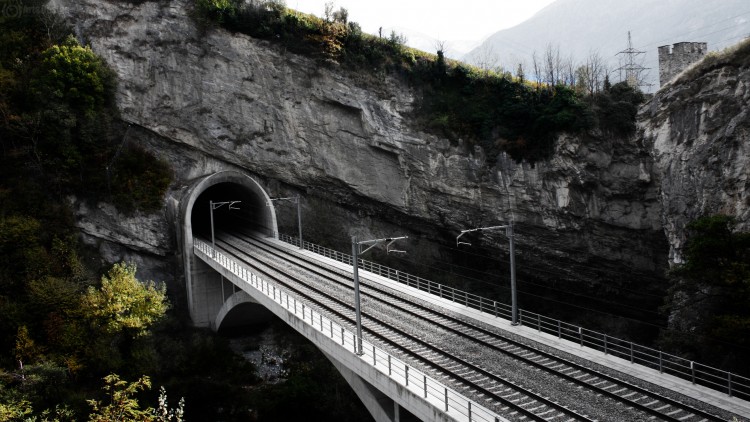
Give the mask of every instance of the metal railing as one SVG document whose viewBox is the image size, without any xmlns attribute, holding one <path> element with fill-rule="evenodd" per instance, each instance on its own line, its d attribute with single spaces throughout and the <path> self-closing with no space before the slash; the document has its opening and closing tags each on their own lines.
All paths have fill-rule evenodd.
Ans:
<svg viewBox="0 0 750 422">
<path fill-rule="evenodd" d="M 406 362 L 390 354 L 385 350 L 362 338 L 362 355 L 356 355 L 357 340 L 355 332 L 318 311 L 314 306 L 287 292 L 277 284 L 263 279 L 219 250 L 213 250 L 210 244 L 196 238 L 194 242 L 194 253 L 210 265 L 212 262 L 223 269 L 225 277 L 234 276 L 233 280 L 241 287 L 252 288 L 269 298 L 292 314 L 299 320 L 327 337 L 358 358 L 364 363 L 374 368 L 431 405 L 456 420 L 474 422 L 495 422 L 507 420 L 476 402 L 469 399 Z"/>
<path fill-rule="evenodd" d="M 614 356 L 628 360 L 632 363 L 648 367 L 692 382 L 745 400 L 750 400 L 750 378 L 745 377 L 625 340 L 532 312 L 519 309 L 518 323 L 578 344 Z M 361 269 L 457 303 L 510 321 L 512 309 L 509 305 L 444 285 L 372 262 L 360 259 L 359 264 Z M 352 266 L 352 256 L 305 241 L 303 248 L 315 253 Z M 299 239 L 281 233 L 278 238 L 287 243 L 299 247 Z"/>
</svg>

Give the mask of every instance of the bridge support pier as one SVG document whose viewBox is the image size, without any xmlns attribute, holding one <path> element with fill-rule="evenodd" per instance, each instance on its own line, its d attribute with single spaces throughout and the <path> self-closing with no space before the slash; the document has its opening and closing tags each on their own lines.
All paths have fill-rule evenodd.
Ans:
<svg viewBox="0 0 750 422">
<path fill-rule="evenodd" d="M 334 366 L 341 374 L 357 395 L 373 417 L 376 422 L 399 422 L 399 407 L 398 403 L 365 381 L 358 375 L 338 361 L 329 354 L 324 352 L 325 356 L 331 361 Z"/>
<path fill-rule="evenodd" d="M 188 291 L 191 308 L 191 317 L 195 326 L 211 326 L 220 310 L 224 302 L 222 295 L 222 290 L 223 276 L 194 256 L 188 257 L 191 261 L 191 272 L 188 280 L 191 284 L 188 287 Z"/>
</svg>

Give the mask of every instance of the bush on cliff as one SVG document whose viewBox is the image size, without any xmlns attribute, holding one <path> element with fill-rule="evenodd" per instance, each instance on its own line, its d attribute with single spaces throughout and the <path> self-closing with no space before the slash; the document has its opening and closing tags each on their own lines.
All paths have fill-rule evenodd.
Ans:
<svg viewBox="0 0 750 422">
<path fill-rule="evenodd" d="M 45 23 L 55 18 L 34 14 L 17 17 L 0 17 L 0 23 L 8 30 L 0 36 L 0 117 L 0 141 L 3 147 L 2 163 L 7 171 L 15 176 L 23 175 L 56 198 L 71 194 L 94 200 L 112 200 L 123 211 L 143 210 L 154 211 L 160 207 L 165 192 L 171 180 L 171 173 L 166 164 L 145 151 L 128 148 L 120 155 L 122 137 L 126 131 L 116 121 L 118 114 L 114 101 L 116 83 L 114 74 L 89 47 L 80 45 L 72 36 L 55 36 L 59 31 L 44 31 Z M 114 184 L 110 177 L 114 169 L 117 179 Z"/>
<path fill-rule="evenodd" d="M 750 365 L 746 359 L 750 346 L 750 245 L 750 233 L 737 231 L 735 227 L 736 223 L 733 218 L 721 215 L 698 218 L 687 226 L 688 239 L 685 246 L 685 262 L 675 267 L 671 273 L 673 284 L 665 308 L 671 315 L 671 323 L 675 331 L 666 333 L 661 342 L 671 350 L 687 353 L 691 358 L 725 369 L 738 372 L 746 376 L 750 373 Z M 704 341 L 695 341 L 702 337 Z"/>
</svg>

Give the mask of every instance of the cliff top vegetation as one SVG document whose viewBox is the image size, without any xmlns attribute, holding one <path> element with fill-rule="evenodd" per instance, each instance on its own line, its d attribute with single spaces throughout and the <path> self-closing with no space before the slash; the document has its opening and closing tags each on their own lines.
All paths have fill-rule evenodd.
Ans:
<svg viewBox="0 0 750 422">
<path fill-rule="evenodd" d="M 526 80 L 522 68 L 515 74 L 484 70 L 445 58 L 441 49 L 432 54 L 406 47 L 402 36 L 395 33 L 374 35 L 364 34 L 357 23 L 348 20 L 348 12 L 343 8 L 335 11 L 328 7 L 323 18 L 299 12 L 288 8 L 279 0 L 196 0 L 194 14 L 196 21 L 204 28 L 215 26 L 273 42 L 294 53 L 310 56 L 325 64 L 336 65 L 348 70 L 393 74 L 404 78 L 421 94 L 413 117 L 417 128 L 456 141 L 460 139 L 483 148 L 490 163 L 503 150 L 518 160 L 534 161 L 552 156 L 556 134 L 563 132 L 576 133 L 598 129 L 609 134 L 628 136 L 634 132 L 637 107 L 644 97 L 639 92 L 622 83 L 613 86 L 606 82 L 603 91 L 591 92 L 584 84 L 573 81 L 548 83 Z"/>
<path fill-rule="evenodd" d="M 677 80 L 689 80 L 693 79 L 698 75 L 706 73 L 712 70 L 726 66 L 742 67 L 746 67 L 750 66 L 750 37 L 720 52 L 711 51 L 704 58 L 686 69 Z"/>
</svg>

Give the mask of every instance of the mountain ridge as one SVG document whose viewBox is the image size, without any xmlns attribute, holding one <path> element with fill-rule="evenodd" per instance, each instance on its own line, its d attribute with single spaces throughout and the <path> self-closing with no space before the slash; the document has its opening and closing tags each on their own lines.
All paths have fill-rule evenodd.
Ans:
<svg viewBox="0 0 750 422">
<path fill-rule="evenodd" d="M 645 80 L 652 85 L 651 91 L 659 86 L 657 47 L 685 41 L 707 42 L 709 51 L 719 50 L 739 42 L 750 30 L 750 4 L 741 0 L 730 0 L 719 2 L 704 2 L 697 0 L 639 0 L 639 12 L 634 11 L 632 3 L 625 3 L 614 0 L 557 0 L 521 24 L 495 33 L 489 37 L 479 46 L 462 57 L 464 61 L 476 64 L 479 58 L 490 53 L 495 54 L 501 67 L 514 72 L 520 62 L 524 65 L 527 77 L 533 77 L 532 55 L 535 51 L 540 58 L 547 46 L 558 47 L 563 58 L 572 56 L 575 63 L 581 63 L 594 51 L 607 61 L 614 81 L 622 79 L 616 70 L 622 66 L 617 59 L 624 56 L 618 53 L 628 48 L 628 32 L 632 35 L 633 49 L 644 52 L 637 57 L 648 70 Z"/>
</svg>

